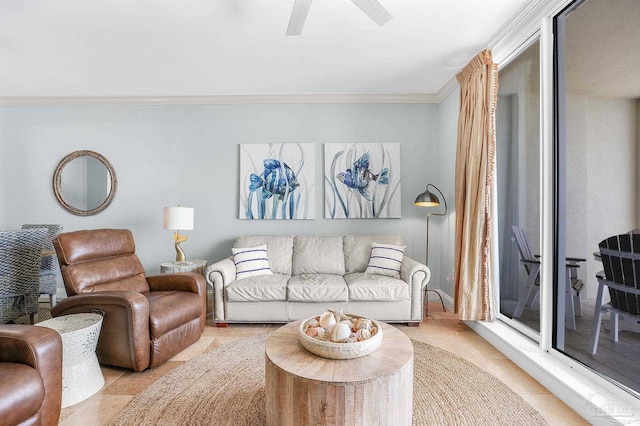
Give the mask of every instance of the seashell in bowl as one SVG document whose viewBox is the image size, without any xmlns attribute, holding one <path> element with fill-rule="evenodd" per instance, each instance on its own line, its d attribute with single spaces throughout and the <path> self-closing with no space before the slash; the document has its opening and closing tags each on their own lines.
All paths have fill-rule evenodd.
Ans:
<svg viewBox="0 0 640 426">
<path fill-rule="evenodd" d="M 336 323 L 337 322 L 332 312 L 328 311 L 327 311 L 320 315 L 319 322 L 320 326 L 324 328 L 326 330 L 330 330 Z"/>
<path fill-rule="evenodd" d="M 346 314 L 354 324 L 360 319 L 367 319 L 361 324 L 369 324 L 370 330 L 364 329 L 360 329 L 352 332 L 345 323 L 337 323 L 328 331 L 321 327 L 316 327 L 324 331 L 324 338 L 309 336 L 316 333 L 308 330 L 312 327 L 315 316 L 302 321 L 298 330 L 298 338 L 303 347 L 313 354 L 326 358 L 335 359 L 350 359 L 365 356 L 376 350 L 382 342 L 383 334 L 380 322 L 352 314 Z M 331 341 L 331 335 L 334 334 L 334 338 L 342 337 L 341 333 L 345 333 L 346 337 L 338 342 Z M 358 341 L 358 336 L 363 339 Z"/>
<path fill-rule="evenodd" d="M 356 332 L 355 336 L 357 341 L 362 341 L 371 338 L 371 333 L 369 330 L 365 329 L 360 329 Z"/>
<path fill-rule="evenodd" d="M 347 326 L 350 330 L 354 330 L 353 322 L 350 320 L 342 320 L 341 323 Z"/>
<path fill-rule="evenodd" d="M 329 339 L 333 342 L 337 343 L 342 342 L 349 337 L 351 333 L 351 329 L 344 323 L 341 322 L 334 325 L 331 329 L 329 335 Z"/>
<path fill-rule="evenodd" d="M 319 327 L 310 326 L 312 327 L 308 327 L 305 331 L 305 334 L 311 337 L 321 339 L 325 337 L 325 332 L 324 328 L 317 326 Z"/>
<path fill-rule="evenodd" d="M 372 326 L 372 322 L 370 319 L 366 318 L 358 318 L 354 323 L 354 328 L 357 330 L 361 329 L 365 329 L 370 331 Z"/>
</svg>

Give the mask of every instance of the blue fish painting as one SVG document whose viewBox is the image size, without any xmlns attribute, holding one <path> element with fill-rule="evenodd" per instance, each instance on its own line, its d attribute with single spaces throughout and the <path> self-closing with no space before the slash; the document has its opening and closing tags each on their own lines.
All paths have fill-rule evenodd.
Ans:
<svg viewBox="0 0 640 426">
<path fill-rule="evenodd" d="M 341 172 L 336 175 L 336 178 L 350 189 L 358 191 L 362 197 L 371 202 L 371 196 L 369 192 L 369 186 L 372 181 L 376 181 L 378 184 L 385 185 L 389 183 L 389 168 L 383 168 L 380 173 L 376 174 L 373 173 L 370 168 L 370 152 L 365 152 L 352 166 L 345 171 Z"/>
<path fill-rule="evenodd" d="M 273 159 L 265 159 L 263 163 L 264 165 L 264 171 L 261 177 L 255 174 L 250 174 L 250 182 L 249 189 L 252 193 L 260 188 L 261 191 L 260 199 L 265 200 L 274 195 L 278 196 L 282 200 L 285 196 L 290 195 L 299 185 L 297 178 L 294 172 L 286 163 Z"/>
<path fill-rule="evenodd" d="M 364 218 L 397 218 L 401 216 L 401 181 L 400 158 L 400 143 L 326 143 L 324 147 L 325 217 L 332 219 L 345 218 L 349 219 Z"/>
<path fill-rule="evenodd" d="M 241 219 L 253 219 L 257 220 L 276 219 L 312 219 L 314 211 L 314 198 L 312 194 L 314 186 L 314 168 L 315 150 L 313 144 L 288 143 L 271 143 L 267 144 L 241 144 L 240 149 L 240 162 L 239 215 Z"/>
</svg>

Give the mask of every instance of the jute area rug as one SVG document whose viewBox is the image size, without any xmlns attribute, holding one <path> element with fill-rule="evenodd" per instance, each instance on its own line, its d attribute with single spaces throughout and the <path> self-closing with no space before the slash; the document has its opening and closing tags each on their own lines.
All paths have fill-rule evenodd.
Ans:
<svg viewBox="0 0 640 426">
<path fill-rule="evenodd" d="M 189 361 L 161 378 L 135 397 L 109 424 L 113 426 L 120 425 L 265 425 L 264 358 L 266 334 L 239 340 L 215 349 Z M 414 341 L 414 382 L 413 425 L 545 425 L 545 421 L 536 410 L 499 380 L 467 361 L 451 353 L 424 343 Z"/>
</svg>

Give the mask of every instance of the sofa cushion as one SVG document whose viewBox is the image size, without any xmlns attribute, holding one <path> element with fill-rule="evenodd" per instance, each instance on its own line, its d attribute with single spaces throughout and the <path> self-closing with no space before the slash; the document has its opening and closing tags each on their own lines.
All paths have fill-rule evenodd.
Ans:
<svg viewBox="0 0 640 426">
<path fill-rule="evenodd" d="M 402 239 L 399 235 L 391 234 L 364 234 L 360 235 L 345 235 L 343 239 L 344 241 L 344 249 L 345 267 L 346 273 L 364 272 L 368 265 L 371 253 L 371 249 L 374 241 L 380 243 L 398 245 L 403 245 Z"/>
<path fill-rule="evenodd" d="M 405 281 L 395 278 L 387 276 L 362 273 L 352 273 L 344 276 L 348 288 L 350 301 L 391 301 L 408 300 L 410 297 L 409 286 Z"/>
<path fill-rule="evenodd" d="M 232 248 L 233 258 L 236 269 L 236 279 L 242 279 L 254 276 L 269 275 L 273 273 L 271 270 L 267 254 L 267 245 L 260 245 L 262 246 L 250 247 Z"/>
<path fill-rule="evenodd" d="M 342 236 L 332 236 L 305 235 L 301 236 L 295 236 L 294 241 L 293 252 L 292 275 L 307 274 L 315 274 L 313 273 L 325 274 L 344 275 L 345 271 L 345 265 L 343 247 L 343 240 Z"/>
<path fill-rule="evenodd" d="M 288 291 L 288 300 L 296 302 L 337 302 L 348 301 L 348 289 L 345 281 L 342 275 L 322 274 L 301 274 L 292 276 L 287 285 Z"/>
<path fill-rule="evenodd" d="M 250 247 L 262 245 L 266 245 L 270 267 L 273 272 L 286 275 L 291 275 L 292 268 L 293 244 L 294 236 L 266 235 L 248 235 L 238 237 L 234 243 L 234 247 Z"/>
<path fill-rule="evenodd" d="M 388 244 L 381 244 L 374 241 L 372 248 L 369 263 L 365 273 L 383 275 L 400 278 L 400 272 L 404 256 L 404 253 L 406 246 L 400 246 Z"/>
<path fill-rule="evenodd" d="M 228 284 L 225 288 L 227 300 L 236 302 L 255 301 L 282 301 L 286 300 L 287 292 L 287 282 L 291 276 L 287 275 L 277 274 L 272 274 L 236 280 Z M 251 307 L 246 308 L 251 310 Z"/>
</svg>

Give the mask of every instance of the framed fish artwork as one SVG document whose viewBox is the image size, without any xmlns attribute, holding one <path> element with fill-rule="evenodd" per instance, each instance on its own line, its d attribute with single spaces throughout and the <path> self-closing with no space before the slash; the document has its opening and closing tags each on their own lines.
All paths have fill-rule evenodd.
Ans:
<svg viewBox="0 0 640 426">
<path fill-rule="evenodd" d="M 240 144 L 239 215 L 240 219 L 313 219 L 315 208 L 315 144 L 286 143 L 271 143 L 267 144 Z"/>
<path fill-rule="evenodd" d="M 350 144 L 330 143 L 324 145 L 324 156 L 325 218 L 335 219 L 340 218 L 401 218 L 401 189 L 400 144 L 396 143 L 362 143 Z"/>
</svg>

